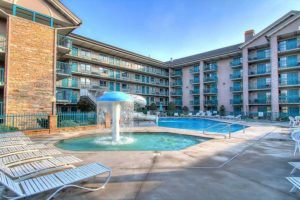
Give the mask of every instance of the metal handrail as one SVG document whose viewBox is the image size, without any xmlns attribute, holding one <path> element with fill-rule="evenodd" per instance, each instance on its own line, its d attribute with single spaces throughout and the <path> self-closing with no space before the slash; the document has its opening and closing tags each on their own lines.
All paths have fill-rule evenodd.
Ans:
<svg viewBox="0 0 300 200">
<path fill-rule="evenodd" d="M 231 137 L 231 126 L 234 125 L 242 125 L 243 127 L 243 133 L 245 133 L 245 128 L 246 126 L 242 124 L 238 123 L 233 123 L 221 122 L 226 124 L 225 127 L 220 128 L 222 129 L 219 129 L 219 131 L 228 128 L 228 134 L 230 140 Z M 216 124 L 206 128 L 206 129 L 203 130 L 203 134 L 205 134 L 205 130 L 206 131 L 211 128 L 215 127 L 216 126 L 221 124 L 219 123 L 217 124 Z M 215 133 L 218 134 L 220 133 Z M 225 137 L 226 139 L 226 136 Z"/>
</svg>

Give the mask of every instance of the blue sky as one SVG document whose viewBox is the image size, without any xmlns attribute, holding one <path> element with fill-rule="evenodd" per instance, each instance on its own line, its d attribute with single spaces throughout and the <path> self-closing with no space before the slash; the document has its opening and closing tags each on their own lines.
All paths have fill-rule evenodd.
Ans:
<svg viewBox="0 0 300 200">
<path fill-rule="evenodd" d="M 300 0 L 62 0 L 63 3 L 82 19 L 83 23 L 81 27 L 74 32 L 79 34 L 147 56 L 167 62 L 170 58 L 174 59 L 242 42 L 245 30 L 253 29 L 258 32 L 286 13 L 291 10 L 300 10 Z"/>
</svg>

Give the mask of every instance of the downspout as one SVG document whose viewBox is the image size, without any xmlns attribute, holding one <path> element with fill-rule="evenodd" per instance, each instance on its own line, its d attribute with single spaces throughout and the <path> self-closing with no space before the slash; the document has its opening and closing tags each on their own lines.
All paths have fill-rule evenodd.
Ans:
<svg viewBox="0 0 300 200">
<path fill-rule="evenodd" d="M 54 28 L 54 48 L 54 54 L 53 58 L 54 66 L 53 64 L 54 70 L 53 68 L 54 73 L 53 80 L 53 97 L 51 98 L 52 110 L 52 115 L 56 115 L 56 73 L 57 57 L 57 39 L 58 33 L 57 35 L 58 30 L 75 29 L 79 27 L 80 26 L 69 26 L 71 27 L 66 27 Z"/>
</svg>

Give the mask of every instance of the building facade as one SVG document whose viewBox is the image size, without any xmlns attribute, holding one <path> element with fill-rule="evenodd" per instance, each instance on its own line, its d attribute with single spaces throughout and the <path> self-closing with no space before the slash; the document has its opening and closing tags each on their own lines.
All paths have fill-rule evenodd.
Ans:
<svg viewBox="0 0 300 200">
<path fill-rule="evenodd" d="M 148 105 L 155 103 L 160 110 L 165 110 L 170 102 L 174 102 L 179 113 L 185 105 L 192 112 L 211 110 L 218 111 L 222 105 L 225 110 L 234 114 L 243 113 L 247 115 L 276 118 L 282 115 L 300 115 L 300 13 L 296 11 L 291 11 L 260 32 L 256 34 L 251 30 L 245 32 L 245 39 L 242 43 L 166 62 L 159 61 L 151 58 L 72 33 L 75 29 L 81 25 L 81 20 L 59 1 L 55 0 L 38 0 L 34 2 L 25 0 L 0 0 L 0 7 L 0 106 L 2 114 L 68 112 L 95 108 L 95 98 L 106 91 L 120 91 L 144 96 L 147 100 Z"/>
</svg>

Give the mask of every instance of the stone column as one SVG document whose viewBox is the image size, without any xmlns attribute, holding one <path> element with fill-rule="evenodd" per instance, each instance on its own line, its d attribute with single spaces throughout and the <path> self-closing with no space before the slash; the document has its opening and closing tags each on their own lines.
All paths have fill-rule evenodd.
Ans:
<svg viewBox="0 0 300 200">
<path fill-rule="evenodd" d="M 271 64 L 271 103 L 272 119 L 275 120 L 279 115 L 279 91 L 278 87 L 279 83 L 278 68 L 278 45 L 277 38 L 276 36 L 272 36 L 270 42 L 270 54 Z"/>
<path fill-rule="evenodd" d="M 204 82 L 203 84 L 204 76 L 203 72 L 204 62 L 202 61 L 201 60 L 199 64 L 200 66 L 199 72 L 200 86 L 199 88 L 200 92 L 200 110 L 203 111 L 204 111 Z"/>
<path fill-rule="evenodd" d="M 248 74 L 248 50 L 249 49 L 245 48 L 243 49 L 242 50 L 242 60 L 243 68 L 242 66 L 243 72 L 243 105 L 243 111 L 245 115 L 247 115 L 249 111 L 249 93 L 248 88 L 249 86 L 248 81 L 249 83 Z"/>
</svg>

